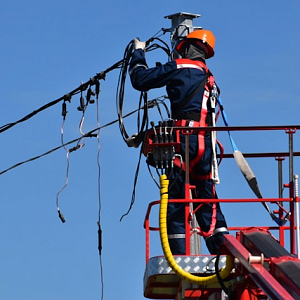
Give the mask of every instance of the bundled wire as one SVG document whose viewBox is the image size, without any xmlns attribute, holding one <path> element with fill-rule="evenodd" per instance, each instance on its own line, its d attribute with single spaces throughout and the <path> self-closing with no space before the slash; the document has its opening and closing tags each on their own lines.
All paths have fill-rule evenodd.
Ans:
<svg viewBox="0 0 300 300">
<path fill-rule="evenodd" d="M 133 45 L 133 40 L 127 46 L 125 50 L 121 68 L 117 87 L 116 104 L 120 132 L 122 137 L 125 142 L 129 139 L 130 135 L 127 132 L 124 124 L 123 117 L 123 110 L 125 90 L 126 77 L 127 77 L 130 59 L 134 50 Z M 147 96 L 147 92 L 141 92 L 140 96 L 139 105 L 139 112 L 137 120 L 137 139 L 141 139 L 143 131 L 147 129 L 148 117 Z M 143 106 L 143 114 L 141 118 L 140 109 Z M 143 99 L 144 101 L 143 105 L 141 105 Z"/>
<path fill-rule="evenodd" d="M 128 69 L 130 64 L 130 60 L 134 51 L 134 42 L 132 39 L 125 49 L 118 81 L 116 99 L 116 105 L 118 117 L 119 125 L 120 132 L 123 139 L 126 143 L 129 140 L 131 135 L 128 134 L 123 120 L 123 112 L 125 89 L 126 78 L 128 73 Z M 134 133 L 135 139 L 138 146 L 142 142 L 144 138 L 144 134 L 148 129 L 149 122 L 148 115 L 148 97 L 147 92 L 141 92 L 139 100 L 139 105 L 137 121 L 137 133 Z M 152 51 L 160 47 L 170 58 L 171 52 L 167 44 L 163 41 L 157 37 L 151 37 L 146 43 L 146 52 Z M 141 147 L 137 166 L 134 179 L 134 184 L 132 193 L 131 202 L 129 208 L 127 212 L 121 216 L 120 221 L 122 220 L 124 216 L 128 215 L 135 201 L 136 189 L 142 154 L 142 147 Z M 155 40 L 159 41 L 165 46 L 162 46 L 156 43 L 150 44 Z M 168 115 L 170 118 L 170 114 L 165 104 L 164 104 Z M 161 113 L 159 106 L 158 107 L 159 113 Z"/>
<path fill-rule="evenodd" d="M 116 105 L 119 122 L 119 126 L 120 132 L 122 137 L 125 142 L 131 135 L 128 134 L 125 127 L 123 119 L 123 111 L 125 90 L 125 86 L 130 60 L 134 51 L 134 43 L 132 39 L 125 49 L 124 54 L 120 68 L 121 68 L 118 81 L 116 97 Z M 137 139 L 141 139 L 144 131 L 148 129 L 148 121 L 147 92 L 141 92 L 140 97 L 139 104 L 139 108 L 144 107 L 143 110 L 139 109 L 139 113 L 137 121 Z M 145 50 L 147 52 L 160 48 L 170 57 L 171 52 L 167 44 L 158 37 L 151 37 L 146 43 L 147 46 Z M 150 44 L 155 40 L 157 40 L 165 46 L 162 46 L 156 43 Z M 140 112 L 143 111 L 143 115 L 141 117 Z M 143 100 L 143 106 L 142 105 L 142 99 Z"/>
</svg>

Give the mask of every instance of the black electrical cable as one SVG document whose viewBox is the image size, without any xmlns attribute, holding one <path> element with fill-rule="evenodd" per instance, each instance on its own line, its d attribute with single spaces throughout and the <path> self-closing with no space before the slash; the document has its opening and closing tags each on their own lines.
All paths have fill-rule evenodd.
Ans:
<svg viewBox="0 0 300 300">
<path fill-rule="evenodd" d="M 216 257 L 215 264 L 215 270 L 218 281 L 223 291 L 229 296 L 229 291 L 227 287 L 225 285 L 223 280 L 220 275 L 219 265 L 220 255 L 218 252 Z"/>
<path fill-rule="evenodd" d="M 14 122 L 6 124 L 7 125 L 2 125 L 0 128 L 0 133 L 4 132 L 5 131 L 18 124 L 19 123 L 23 122 L 29 119 L 38 113 L 54 105 L 55 105 L 60 102 L 65 98 L 62 97 L 49 103 L 32 112 L 24 117 Z"/>
<path fill-rule="evenodd" d="M 98 178 L 98 206 L 99 204 L 98 213 L 98 219 L 97 223 L 98 227 L 98 244 L 99 258 L 100 270 L 101 290 L 101 300 L 105 299 L 104 298 L 104 283 L 103 274 L 102 253 L 102 238 L 101 217 L 101 207 L 102 209 L 101 200 L 101 176 L 100 155 L 101 146 L 100 141 L 100 128 L 99 107 L 99 96 L 100 88 L 100 84 L 99 80 L 96 86 L 96 92 L 95 90 L 96 95 L 97 119 L 97 124 L 98 128 L 96 138 L 97 136 L 97 141 L 98 147 L 97 156 Z"/>
<path fill-rule="evenodd" d="M 103 125 L 84 134 L 85 135 L 65 143 L 64 144 L 51 149 L 39 155 L 18 163 L 0 172 L 0 176 L 11 170 L 24 164 L 38 159 L 48 155 L 68 145 L 75 143 L 79 141 L 84 137 L 95 137 L 94 132 L 95 132 L 104 128 L 112 125 L 118 122 L 118 118 L 112 121 Z M 139 110 L 139 108 L 123 116 L 123 118 L 126 118 L 135 113 Z M 150 99 L 148 106 L 149 107 L 153 107 L 156 105 L 154 101 Z"/>
<path fill-rule="evenodd" d="M 129 137 L 124 124 L 122 115 L 123 109 L 124 96 L 126 75 L 127 75 L 127 70 L 129 65 L 129 61 L 132 55 L 133 51 L 133 40 L 126 47 L 123 61 L 124 63 L 120 72 L 118 87 L 117 91 L 117 99 L 116 103 L 118 115 L 120 132 L 125 142 Z M 144 133 L 148 128 L 148 122 L 149 124 L 148 115 L 148 109 L 147 92 L 141 92 L 140 97 L 139 104 L 139 108 L 141 108 L 142 99 L 144 100 L 143 111 L 143 115 L 144 116 L 140 117 L 140 113 L 142 109 L 139 110 L 137 121 L 137 128 L 138 130 L 136 138 L 139 142 L 142 140 Z M 129 208 L 127 212 L 121 216 L 120 221 L 126 216 L 128 215 L 132 208 L 135 201 L 136 189 L 137 182 L 138 178 L 141 159 L 143 151 L 142 146 L 140 150 L 139 158 L 135 174 L 133 191 L 131 201 Z"/>
<path fill-rule="evenodd" d="M 8 123 L 4 125 L 0 126 L 0 133 L 1 133 L 9 129 L 18 124 L 28 120 L 37 114 L 53 106 L 62 101 L 71 101 L 71 97 L 76 94 L 81 92 L 86 89 L 89 85 L 93 85 L 97 83 L 101 79 L 105 79 L 107 73 L 115 69 L 123 68 L 123 76 L 125 79 L 126 75 L 124 73 L 128 66 L 129 60 L 129 56 L 128 58 L 124 63 L 124 59 L 119 60 L 119 61 L 100 73 L 96 73 L 96 75 L 91 78 L 87 82 L 83 83 L 72 91 L 59 98 L 48 103 L 35 110 L 18 120 L 14 122 Z M 165 44 L 165 47 L 162 47 L 156 44 L 149 47 L 149 52 L 159 47 L 167 53 L 171 53 L 170 52 L 166 43 L 157 37 L 153 38 L 149 39 L 150 42 L 156 39 L 160 41 L 161 43 Z M 128 49 L 126 48 L 125 54 L 129 54 L 132 49 L 130 49 L 132 46 L 132 42 L 131 42 Z"/>
<path fill-rule="evenodd" d="M 123 109 L 125 90 L 125 84 L 131 57 L 134 51 L 134 43 L 132 39 L 125 49 L 117 87 L 116 99 L 116 103 L 117 111 L 119 122 L 119 128 L 124 141 L 126 141 L 131 136 L 127 132 L 124 124 L 122 115 L 123 113 Z M 138 118 L 138 129 L 137 136 L 140 138 L 143 132 L 147 129 L 148 121 L 148 112 L 147 107 L 145 104 L 147 101 L 147 92 L 141 92 L 140 99 L 140 104 L 142 99 L 144 99 L 144 112 L 143 116 Z M 146 47 L 145 51 L 148 52 L 160 48 L 166 52 L 168 56 L 172 55 L 168 46 L 165 42 L 160 39 L 156 37 L 151 37 L 146 43 Z M 149 44 L 155 40 L 158 40 L 166 46 L 164 48 L 158 44 Z"/>
<path fill-rule="evenodd" d="M 64 100 L 63 107 L 66 105 L 66 101 L 70 102 L 73 95 L 80 93 L 88 88 L 88 86 L 97 85 L 100 79 L 105 79 L 105 75 L 112 70 L 117 68 L 121 69 L 119 77 L 117 92 L 117 102 L 118 120 L 109 123 L 102 127 L 102 128 L 114 123 L 117 121 L 119 122 L 120 131 L 124 140 L 126 140 L 129 136 L 126 131 L 123 120 L 125 116 L 123 118 L 123 102 L 125 90 L 125 83 L 130 59 L 133 52 L 133 41 L 131 41 L 125 49 L 124 58 L 106 70 L 97 74 L 85 83 L 83 83 L 77 88 L 68 94 L 43 106 L 15 122 L 4 125 L 0 127 L 0 133 L 5 131 L 19 123 L 26 121 L 38 113 Z M 81 137 L 65 143 L 60 146 L 50 150 L 41 155 L 32 158 L 16 164 L 5 170 L 0 173 L 1 175 L 12 169 L 28 162 L 36 160 L 72 143 L 77 142 L 77 146 L 74 147 L 67 151 L 69 153 L 79 148 L 79 142 L 86 137 L 94 137 L 93 131 L 100 130 L 99 126 L 98 128 L 91 131 L 85 134 L 82 133 Z M 138 135 L 140 138 L 148 126 L 148 108 L 147 93 L 142 92 L 140 98 L 140 106 L 136 111 L 140 112 L 143 108 L 144 113 L 141 119 L 139 114 L 138 121 Z M 148 46 L 146 51 L 151 51 L 158 48 L 163 49 L 169 56 L 170 52 L 167 44 L 158 38 L 151 38 L 146 43 Z M 135 199 L 135 191 L 142 152 L 142 148 L 141 151 L 135 177 L 131 204 L 127 214 L 130 211 Z M 155 40 L 156 39 L 163 43 L 167 47 L 163 47 L 157 44 L 153 44 L 149 47 L 149 43 Z M 84 111 L 86 107 L 81 102 L 80 110 Z M 150 104 L 152 107 L 158 104 L 158 102 Z M 144 99 L 144 104 L 141 108 L 141 100 Z M 66 108 L 63 114 L 65 118 Z M 61 218 L 64 223 L 64 221 L 62 214 Z M 87 105 L 89 101 L 87 98 Z M 134 112 L 126 115 L 127 116 Z M 121 219 L 125 216 L 123 215 Z M 59 208 L 58 211 L 60 213 Z"/>
<path fill-rule="evenodd" d="M 123 120 L 123 108 L 125 89 L 125 83 L 129 65 L 131 57 L 133 53 L 134 49 L 132 40 L 125 49 L 122 66 L 120 71 L 117 89 L 116 100 L 116 104 L 119 123 L 119 128 L 124 141 L 126 141 L 130 137 L 126 130 Z M 148 109 L 147 92 L 141 92 L 139 104 L 139 112 L 137 122 L 137 128 L 136 141 L 141 142 L 144 136 L 144 132 L 148 129 L 148 122 L 149 124 L 148 115 Z M 151 51 L 158 48 L 162 48 L 169 56 L 171 53 L 168 48 L 167 44 L 158 38 L 154 38 L 154 37 L 145 42 L 148 47 L 146 47 L 145 51 Z M 121 216 L 120 221 L 127 215 L 128 215 L 135 201 L 136 187 L 139 172 L 140 164 L 142 153 L 142 146 L 141 148 L 138 163 L 136 170 L 134 181 L 134 185 L 132 195 L 130 206 L 127 212 Z M 157 44 L 150 45 L 148 44 L 156 39 L 164 43 L 166 47 L 162 47 Z M 143 112 L 143 116 L 140 118 L 141 104 L 142 99 L 144 99 Z"/>
<path fill-rule="evenodd" d="M 62 116 L 64 117 L 63 124 L 67 113 L 66 106 L 66 101 L 71 102 L 71 97 L 81 92 L 80 105 L 78 108 L 83 114 L 79 127 L 82 136 L 66 143 L 63 142 L 63 128 L 61 135 L 62 144 L 58 147 L 52 149 L 40 155 L 16 164 L 0 173 L 1 175 L 12 169 L 28 162 L 33 161 L 49 154 L 63 147 L 67 152 L 67 175 L 66 182 L 62 189 L 58 192 L 56 201 L 59 215 L 62 221 L 65 222 L 64 218 L 60 211 L 58 204 L 58 196 L 68 183 L 68 178 L 69 164 L 68 157 L 70 153 L 80 148 L 84 145 L 84 138 L 87 137 L 97 137 L 98 143 L 98 153 L 97 157 L 98 171 L 98 195 L 99 199 L 98 232 L 98 247 L 100 259 L 102 290 L 101 299 L 103 299 L 103 274 L 101 253 L 102 249 L 102 231 L 100 221 L 101 204 L 100 193 L 100 165 L 99 160 L 100 146 L 99 135 L 100 129 L 118 122 L 123 139 L 125 140 L 129 137 L 126 131 L 123 121 L 124 118 L 138 111 L 138 133 L 141 134 L 148 128 L 148 108 L 157 106 L 160 114 L 159 102 L 156 100 L 148 101 L 146 92 L 141 92 L 139 107 L 138 109 L 124 116 L 123 115 L 123 102 L 125 90 L 125 82 L 128 68 L 133 49 L 132 40 L 125 49 L 124 58 L 104 71 L 98 74 L 69 93 L 41 107 L 15 122 L 9 123 L 0 127 L 0 133 L 1 133 L 22 122 L 28 120 L 40 112 L 64 100 Z M 98 128 L 95 129 L 87 133 L 83 133 L 82 128 L 84 120 L 84 116 L 87 106 L 90 102 L 90 97 L 92 94 L 91 86 L 96 84 L 97 111 L 98 113 L 98 96 L 100 87 L 99 82 L 100 79 L 105 79 L 105 74 L 119 67 L 121 70 L 119 77 L 117 99 L 118 120 L 113 121 L 101 127 L 99 121 L 99 117 L 97 114 Z M 135 176 L 131 203 L 127 213 L 122 216 L 120 220 L 130 212 L 135 200 L 135 193 L 142 154 L 143 152 L 141 147 L 138 163 Z M 159 48 L 163 49 L 169 56 L 170 52 L 167 44 L 158 38 L 151 38 L 148 43 L 156 39 L 163 43 L 165 47 L 154 44 L 148 47 L 147 52 Z M 86 105 L 83 100 L 82 92 L 89 87 Z M 66 146 L 75 142 L 77 142 L 76 146 L 68 150 Z M 140 119 L 140 111 L 143 110 L 143 115 Z M 167 111 L 167 106 L 162 102 L 166 109 Z M 79 145 L 80 141 L 83 141 L 82 145 Z M 97 130 L 97 134 L 92 134 Z M 142 98 L 144 102 L 142 107 Z"/>
<path fill-rule="evenodd" d="M 9 129 L 18 124 L 28 120 L 37 114 L 57 104 L 62 101 L 71 101 L 71 97 L 76 94 L 81 92 L 86 89 L 89 85 L 93 85 L 97 83 L 97 81 L 101 79 L 105 79 L 107 73 L 115 69 L 119 68 L 123 69 L 122 73 L 122 78 L 125 79 L 126 77 L 127 68 L 129 63 L 129 55 L 132 50 L 132 43 L 130 43 L 126 49 L 125 54 L 126 61 L 122 59 L 104 71 L 98 73 L 88 81 L 82 84 L 78 87 L 72 91 L 57 99 L 46 104 L 35 110 L 18 120 L 14 122 L 8 123 L 4 125 L 0 126 L 0 133 L 1 133 Z M 168 47 L 162 47 L 156 44 L 149 47 L 149 52 L 159 47 L 167 53 L 169 53 Z M 124 87 L 122 87 L 121 94 L 125 95 L 124 94 Z M 163 43 L 163 41 L 158 38 L 153 38 L 149 40 L 157 39 Z M 123 132 L 125 127 L 121 125 L 121 128 Z"/>
<path fill-rule="evenodd" d="M 132 195 L 131 202 L 129 208 L 127 212 L 121 216 L 120 220 L 121 222 L 123 218 L 128 215 L 132 208 L 134 204 L 135 200 L 136 188 L 138 177 L 140 165 L 142 155 L 143 151 L 142 147 L 141 146 L 140 151 L 139 158 L 135 174 L 133 190 Z"/>
<path fill-rule="evenodd" d="M 95 85 L 98 80 L 102 79 L 104 80 L 107 73 L 115 69 L 120 68 L 120 66 L 122 62 L 122 60 L 121 60 L 115 64 L 104 71 L 98 73 L 88 81 L 85 83 L 83 83 L 78 87 L 69 93 L 40 107 L 22 118 L 14 122 L 9 123 L 1 126 L 0 129 L 0 133 L 1 133 L 9 129 L 18 124 L 28 120 L 37 114 L 41 112 L 46 109 L 51 107 L 62 101 L 69 101 L 70 103 L 72 96 L 77 94 L 84 90 L 90 85 Z"/>
<path fill-rule="evenodd" d="M 124 124 L 123 119 L 122 112 L 123 114 L 123 106 L 125 90 L 125 85 L 130 59 L 134 50 L 133 47 L 133 41 L 131 41 L 126 47 L 124 52 L 123 61 L 120 72 L 118 81 L 116 97 L 116 103 L 117 113 L 119 121 L 119 127 L 121 135 L 124 141 L 126 141 L 129 137 Z"/>
</svg>

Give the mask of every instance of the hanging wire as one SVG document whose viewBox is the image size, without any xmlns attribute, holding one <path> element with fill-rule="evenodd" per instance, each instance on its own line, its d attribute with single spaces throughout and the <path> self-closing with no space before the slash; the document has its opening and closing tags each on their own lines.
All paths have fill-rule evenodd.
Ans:
<svg viewBox="0 0 300 300">
<path fill-rule="evenodd" d="M 131 210 L 133 206 L 135 201 L 136 189 L 137 182 L 138 178 L 139 171 L 141 159 L 143 151 L 142 152 L 142 147 L 141 147 L 139 155 L 138 163 L 137 166 L 134 179 L 134 183 L 132 195 L 131 202 L 129 208 L 126 213 L 121 216 L 120 220 L 121 222 L 123 218 L 128 215 Z"/>
<path fill-rule="evenodd" d="M 59 150 L 65 146 L 78 142 L 82 137 L 81 135 L 81 137 L 71 140 L 65 143 L 64 144 L 51 149 L 39 155 L 15 164 L 8 168 L 0 172 L 0 176 L 22 165 L 36 160 L 46 156 L 58 150 Z M 110 126 L 118 122 L 118 118 L 114 120 L 90 131 L 85 134 L 84 137 L 95 137 L 94 132 Z M 124 119 L 134 114 L 139 111 L 140 107 L 123 116 Z M 155 101 L 151 100 L 148 103 L 148 108 L 151 108 L 156 106 Z M 166 98 L 164 97 L 158 97 L 161 98 Z M 163 101 L 165 100 L 160 100 Z"/>
<path fill-rule="evenodd" d="M 85 120 L 85 113 L 90 103 L 94 103 L 94 100 L 90 98 L 93 94 L 94 95 L 96 94 L 92 91 L 91 86 L 90 86 L 87 92 L 86 98 L 86 102 L 85 104 L 83 103 L 84 99 L 82 95 L 82 90 L 81 93 L 80 102 L 80 106 L 77 110 L 82 111 L 82 115 L 81 120 L 79 126 L 79 130 L 82 136 L 81 142 L 80 146 L 79 143 L 78 141 L 78 145 L 81 149 L 85 144 L 85 142 L 84 138 L 86 135 L 83 131 L 83 124 Z"/>
<path fill-rule="evenodd" d="M 96 135 L 98 148 L 97 155 L 98 178 L 98 207 L 98 219 L 97 223 L 98 229 L 98 245 L 99 257 L 100 269 L 101 291 L 101 300 L 103 300 L 104 294 L 104 285 L 103 274 L 102 253 L 102 238 L 101 217 L 101 177 L 100 156 L 100 152 L 101 148 L 100 139 L 100 128 L 99 107 L 99 100 L 100 84 L 99 80 L 97 80 L 96 85 L 96 92 L 95 90 L 96 98 L 96 111 L 97 125 L 98 129 Z"/>
<path fill-rule="evenodd" d="M 59 203 L 59 196 L 62 191 L 66 188 L 69 182 L 69 151 L 64 145 L 63 137 L 64 135 L 64 128 L 67 112 L 66 102 L 64 101 L 62 105 L 62 109 L 63 121 L 61 127 L 61 143 L 63 146 L 66 152 L 66 159 L 67 163 L 66 174 L 66 182 L 56 195 L 56 205 L 59 217 L 64 224 L 65 220 L 65 219 L 63 215 L 60 210 Z"/>
<path fill-rule="evenodd" d="M 119 61 L 109 68 L 102 72 L 96 74 L 95 76 L 85 83 L 83 83 L 77 88 L 60 98 L 45 105 L 29 114 L 18 121 L 4 125 L 0 127 L 0 133 L 12 127 L 21 122 L 28 120 L 36 114 L 44 110 L 49 107 L 54 105 L 63 100 L 65 105 L 67 101 L 71 102 L 71 97 L 76 94 L 81 93 L 81 97 L 80 99 L 82 102 L 82 91 L 86 89 L 89 85 L 87 105 L 88 105 L 92 90 L 91 91 L 91 86 L 97 83 L 101 79 L 105 79 L 106 74 L 112 70 L 118 68 L 122 69 L 120 71 L 117 89 L 117 105 L 118 121 L 121 134 L 125 141 L 129 136 L 127 132 L 123 121 L 125 116 L 123 116 L 123 104 L 124 98 L 126 77 L 128 72 L 129 62 L 133 52 L 133 40 L 126 47 L 123 59 Z M 17 164 L 1 172 L 0 175 L 12 169 L 30 161 L 32 161 L 51 153 L 63 147 L 67 153 L 67 166 L 66 183 L 57 194 L 56 199 L 59 216 L 64 223 L 65 221 L 59 207 L 59 194 L 65 189 L 68 184 L 69 162 L 69 154 L 73 151 L 84 147 L 84 137 L 91 137 L 96 136 L 92 133 L 95 131 L 100 130 L 100 126 L 96 129 L 85 134 L 82 130 L 84 119 L 84 114 L 86 107 L 81 103 L 80 107 L 83 112 L 83 115 L 79 126 L 81 137 L 65 144 L 62 137 L 62 145 L 51 150 L 43 154 Z M 137 110 L 139 112 L 138 123 L 138 135 L 141 140 L 143 133 L 148 129 L 148 109 L 150 106 L 147 97 L 147 93 L 142 92 L 140 96 L 140 104 Z M 152 51 L 155 49 L 160 48 L 168 54 L 168 57 L 171 53 L 166 43 L 157 37 L 153 37 L 146 42 L 147 46 L 146 51 Z M 142 152 L 140 153 L 139 162 L 136 171 L 131 207 L 134 201 L 135 195 L 135 190 L 141 157 Z M 67 149 L 66 146 L 77 141 L 77 145 L 71 149 Z M 148 45 L 155 40 L 161 42 L 164 46 L 155 43 Z M 63 128 L 65 120 L 64 119 L 61 130 L 61 137 L 63 134 Z M 151 103 L 152 107 L 159 103 Z M 144 106 L 140 105 L 144 99 Z M 142 109 L 143 115 L 139 116 Z"/>
<path fill-rule="evenodd" d="M 82 137 L 78 139 L 78 142 L 76 146 L 72 148 L 67 148 L 64 142 L 64 127 L 66 119 L 67 112 L 66 101 L 71 101 L 71 98 L 66 98 L 62 105 L 62 111 L 63 121 L 61 127 L 61 143 L 66 152 L 66 159 L 67 163 L 66 174 L 66 182 L 56 195 L 56 205 L 59 217 L 63 223 L 65 223 L 65 219 L 62 213 L 61 212 L 59 205 L 59 196 L 68 185 L 69 183 L 69 169 L 70 165 L 69 158 L 70 153 L 77 150 L 82 148 L 85 144 L 83 139 L 84 135 L 82 132 L 82 127 L 84 119 L 84 111 L 86 110 L 83 110 L 83 116 L 80 123 L 80 131 L 82 135 Z M 82 141 L 81 143 L 79 142 Z"/>
<path fill-rule="evenodd" d="M 120 132 L 124 141 L 126 141 L 129 137 L 129 136 L 125 128 L 125 126 L 123 120 L 123 105 L 125 90 L 125 85 L 128 67 L 129 65 L 129 61 L 132 55 L 133 51 L 133 41 L 132 41 L 126 46 L 124 54 L 121 69 L 119 74 L 118 85 L 117 83 L 116 102 L 116 106 L 119 123 L 119 126 Z"/>
</svg>

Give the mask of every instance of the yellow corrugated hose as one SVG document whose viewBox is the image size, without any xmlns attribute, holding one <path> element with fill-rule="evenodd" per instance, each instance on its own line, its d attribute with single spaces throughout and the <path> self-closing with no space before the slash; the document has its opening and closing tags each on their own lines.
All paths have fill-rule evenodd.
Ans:
<svg viewBox="0 0 300 300">
<path fill-rule="evenodd" d="M 160 237 L 163 250 L 166 259 L 169 265 L 178 276 L 183 279 L 191 283 L 208 286 L 207 285 L 218 283 L 218 279 L 216 274 L 205 277 L 199 277 L 191 274 L 182 269 L 177 263 L 172 254 L 170 248 L 167 233 L 167 216 L 168 194 L 168 189 L 169 181 L 164 173 L 163 175 L 160 176 L 160 182 L 161 186 L 160 193 L 161 199 L 159 215 L 159 219 Z M 233 257 L 226 255 L 226 266 L 220 270 L 220 278 L 224 279 L 229 276 L 233 267 Z"/>
</svg>

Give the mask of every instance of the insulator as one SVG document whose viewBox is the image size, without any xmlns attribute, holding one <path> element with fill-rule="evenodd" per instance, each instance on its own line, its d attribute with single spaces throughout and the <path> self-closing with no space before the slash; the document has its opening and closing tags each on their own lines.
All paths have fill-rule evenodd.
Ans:
<svg viewBox="0 0 300 300">
<path fill-rule="evenodd" d="M 102 232 L 100 224 L 98 222 L 98 247 L 99 253 L 101 256 L 102 248 Z"/>
<path fill-rule="evenodd" d="M 62 105 L 62 115 L 65 119 L 67 112 L 67 108 L 65 100 Z"/>
</svg>

